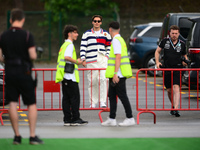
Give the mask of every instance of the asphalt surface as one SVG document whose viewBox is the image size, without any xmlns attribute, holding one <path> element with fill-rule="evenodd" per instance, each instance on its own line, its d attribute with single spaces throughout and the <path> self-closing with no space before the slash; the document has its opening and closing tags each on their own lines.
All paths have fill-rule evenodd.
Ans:
<svg viewBox="0 0 200 150">
<path fill-rule="evenodd" d="M 148 113 L 142 114 L 140 116 L 140 124 L 130 127 L 102 127 L 100 121 L 98 117 L 98 110 L 80 110 L 82 120 L 83 119 L 89 121 L 89 124 L 82 126 L 78 126 L 74 127 L 70 126 L 63 126 L 63 115 L 62 111 L 38 111 L 38 119 L 37 123 L 36 134 L 43 138 L 129 138 L 152 137 L 158 137 L 156 138 L 165 137 L 200 137 L 200 111 L 180 111 L 182 117 L 176 117 L 169 115 L 169 111 L 155 111 L 156 115 L 156 124 L 153 123 L 153 115 Z M 135 78 L 127 79 L 127 92 L 129 97 L 133 112 L 134 119 L 137 123 L 137 117 L 138 111 L 136 111 L 136 88 L 135 86 L 136 82 Z M 14 135 L 7 113 L 3 116 L 5 125 L 0 127 L 0 138 L 12 138 Z M 27 114 L 27 112 L 19 112 L 20 117 L 20 132 L 23 138 L 29 137 L 29 130 L 27 121 L 27 117 L 20 114 Z M 125 113 L 122 105 L 119 100 L 118 105 L 117 115 L 116 119 L 118 123 L 123 121 L 125 118 Z M 37 68 L 55 68 L 57 64 L 40 64 L 38 63 L 34 66 Z M 140 98 L 142 102 L 146 98 L 145 91 L 141 91 Z M 109 114 L 108 112 L 103 112 L 102 117 L 105 122 Z M 162 98 L 162 90 L 158 89 L 158 97 Z M 148 98 L 153 100 L 152 95 L 148 93 Z M 135 76 L 137 69 L 133 69 L 133 75 Z M 145 79 L 141 73 L 141 81 Z M 182 98 L 187 102 L 187 96 Z M 146 89 L 141 86 L 140 89 Z M 193 91 L 194 96 L 196 91 Z M 150 78 L 151 81 L 154 78 Z M 151 86 L 147 88 L 151 88 Z M 153 87 L 152 90 L 153 93 Z"/>
</svg>

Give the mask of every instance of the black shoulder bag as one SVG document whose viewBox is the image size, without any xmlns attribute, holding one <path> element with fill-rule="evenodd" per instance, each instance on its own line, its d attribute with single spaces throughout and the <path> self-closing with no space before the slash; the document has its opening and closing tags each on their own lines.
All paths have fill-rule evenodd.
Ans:
<svg viewBox="0 0 200 150">
<path fill-rule="evenodd" d="M 66 63 L 65 66 L 64 72 L 67 73 L 71 73 L 71 75 L 74 71 L 74 67 L 75 69 L 74 64 L 72 64 Z"/>
</svg>

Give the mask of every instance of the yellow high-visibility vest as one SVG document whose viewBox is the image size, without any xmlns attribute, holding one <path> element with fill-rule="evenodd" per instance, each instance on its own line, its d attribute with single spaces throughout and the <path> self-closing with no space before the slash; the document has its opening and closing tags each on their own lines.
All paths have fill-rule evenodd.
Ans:
<svg viewBox="0 0 200 150">
<path fill-rule="evenodd" d="M 68 41 L 66 42 L 64 42 L 60 49 L 59 54 L 58 52 L 57 66 L 56 77 L 55 82 L 57 83 L 62 81 L 64 76 L 64 72 L 65 74 L 64 70 L 66 62 L 65 58 L 64 57 L 65 51 L 68 45 L 72 43 Z M 76 81 L 77 82 L 79 83 L 79 77 L 78 66 L 77 64 L 73 64 L 75 65 L 75 70 L 74 68 Z M 73 45 L 73 54 L 72 58 L 76 60 L 77 58 L 75 48 Z"/>
<path fill-rule="evenodd" d="M 120 66 L 121 72 L 124 77 L 128 78 L 132 77 L 132 71 L 129 58 L 128 56 L 126 43 L 125 43 L 124 39 L 120 36 L 116 37 L 115 37 L 121 44 L 121 61 Z M 113 46 L 111 43 L 111 48 L 109 57 L 108 62 L 108 66 L 106 70 L 106 78 L 113 78 L 115 70 L 115 66 L 116 54 L 115 56 Z"/>
</svg>

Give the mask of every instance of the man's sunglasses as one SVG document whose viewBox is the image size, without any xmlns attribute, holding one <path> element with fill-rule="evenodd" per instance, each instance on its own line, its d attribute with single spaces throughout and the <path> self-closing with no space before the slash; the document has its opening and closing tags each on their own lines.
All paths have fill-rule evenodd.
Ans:
<svg viewBox="0 0 200 150">
<path fill-rule="evenodd" d="M 98 23 L 102 22 L 99 20 L 93 20 L 94 23 L 98 22 Z"/>
</svg>

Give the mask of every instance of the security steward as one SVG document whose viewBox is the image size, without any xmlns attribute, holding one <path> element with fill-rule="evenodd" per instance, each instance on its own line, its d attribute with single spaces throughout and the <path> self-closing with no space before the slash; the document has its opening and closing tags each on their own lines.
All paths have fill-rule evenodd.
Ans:
<svg viewBox="0 0 200 150">
<path fill-rule="evenodd" d="M 64 29 L 64 35 L 65 41 L 61 47 L 58 55 L 57 66 L 56 78 L 55 82 L 58 83 L 58 82 L 62 82 L 62 92 L 63 96 L 62 101 L 63 112 L 64 116 L 63 120 L 64 122 L 64 126 L 74 126 L 87 124 L 88 122 L 81 119 L 80 116 L 79 110 L 80 104 L 80 95 L 78 83 L 79 83 L 79 78 L 78 65 L 82 64 L 81 58 L 77 59 L 75 48 L 73 44 L 73 40 L 77 40 L 78 34 L 78 30 L 76 26 L 70 25 L 66 25 Z"/>
<path fill-rule="evenodd" d="M 118 96 L 122 103 L 124 107 L 126 115 L 126 119 L 123 122 L 119 123 L 119 126 L 131 126 L 135 124 L 135 121 L 132 115 L 132 111 L 130 103 L 127 95 L 126 88 L 126 79 L 132 77 L 132 70 L 130 64 L 130 63 L 127 52 L 127 48 L 126 44 L 124 40 L 120 35 L 119 33 L 120 29 L 119 27 L 119 23 L 115 21 L 114 21 L 109 24 L 109 32 L 112 38 L 113 38 L 108 62 L 108 66 L 106 70 L 106 78 L 109 78 L 109 93 L 110 109 L 110 113 L 109 117 L 106 121 L 101 124 L 103 126 L 116 126 L 117 124 L 115 117 L 116 117 L 117 103 L 117 102 L 116 96 Z"/>
</svg>

